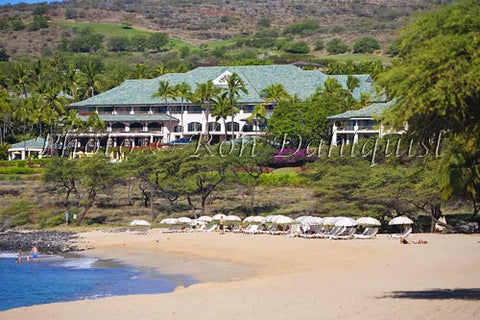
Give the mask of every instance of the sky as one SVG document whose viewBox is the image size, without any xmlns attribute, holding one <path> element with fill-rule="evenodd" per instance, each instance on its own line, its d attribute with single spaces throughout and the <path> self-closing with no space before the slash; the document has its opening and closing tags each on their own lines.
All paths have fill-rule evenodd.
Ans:
<svg viewBox="0 0 480 320">
<path fill-rule="evenodd" d="M 31 3 L 48 2 L 60 2 L 63 0 L 56 0 L 52 1 L 44 0 L 0 0 L 0 6 L 3 5 L 10 4 L 27 3 Z"/>
</svg>

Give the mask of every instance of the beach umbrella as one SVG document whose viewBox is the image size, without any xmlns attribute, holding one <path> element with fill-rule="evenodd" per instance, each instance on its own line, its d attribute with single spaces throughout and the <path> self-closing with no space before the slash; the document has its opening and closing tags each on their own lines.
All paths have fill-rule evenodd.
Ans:
<svg viewBox="0 0 480 320">
<path fill-rule="evenodd" d="M 264 217 L 260 216 L 250 216 L 246 218 L 242 221 L 244 222 L 251 223 L 258 223 L 262 222 L 262 221 Z"/>
<path fill-rule="evenodd" d="M 339 219 L 339 217 L 327 217 L 323 219 L 322 224 L 325 225 L 330 226 L 334 226 L 336 222 L 337 219 Z"/>
<path fill-rule="evenodd" d="M 265 217 L 264 216 L 261 222 L 262 223 L 272 223 L 274 219 L 278 216 L 280 215 L 269 215 Z"/>
<path fill-rule="evenodd" d="M 362 218 L 358 218 L 356 221 L 358 225 L 366 225 L 375 226 L 379 226 L 381 225 L 380 221 L 374 218 L 370 217 L 360 217 Z"/>
<path fill-rule="evenodd" d="M 347 217 L 339 217 L 335 222 L 335 226 L 338 227 L 352 227 L 357 225 L 357 223 L 354 219 Z"/>
<path fill-rule="evenodd" d="M 203 222 L 211 222 L 213 220 L 212 217 L 208 216 L 202 216 L 200 217 L 196 220 Z"/>
<path fill-rule="evenodd" d="M 173 218 L 167 218 L 162 220 L 161 219 L 160 224 L 175 224 L 177 223 L 177 219 Z"/>
<path fill-rule="evenodd" d="M 223 214 L 217 214 L 213 216 L 212 219 L 213 220 L 219 220 L 223 218 L 224 219 L 225 219 L 225 215 Z"/>
<path fill-rule="evenodd" d="M 281 215 L 277 215 L 272 221 L 272 223 L 277 224 L 287 224 L 295 222 L 293 219 L 287 216 Z"/>
<path fill-rule="evenodd" d="M 226 222 L 227 221 L 242 221 L 241 218 L 235 215 L 229 215 L 224 218 Z"/>
<path fill-rule="evenodd" d="M 145 220 L 134 220 L 129 224 L 132 226 L 150 226 L 151 224 L 151 223 Z"/>
<path fill-rule="evenodd" d="M 177 223 L 181 224 L 184 223 L 192 223 L 192 219 L 191 219 L 187 217 L 182 217 L 177 219 Z"/>
<path fill-rule="evenodd" d="M 400 216 L 392 219 L 388 224 L 391 225 L 402 225 L 413 224 L 414 222 L 409 218 L 405 216 Z"/>
<path fill-rule="evenodd" d="M 300 216 L 296 218 L 295 221 L 299 223 L 303 223 L 304 220 L 312 217 L 310 216 Z"/>
</svg>

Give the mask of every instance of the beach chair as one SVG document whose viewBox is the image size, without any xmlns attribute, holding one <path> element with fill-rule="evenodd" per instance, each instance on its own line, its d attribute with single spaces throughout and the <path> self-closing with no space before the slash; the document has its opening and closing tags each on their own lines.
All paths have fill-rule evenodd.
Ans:
<svg viewBox="0 0 480 320">
<path fill-rule="evenodd" d="M 316 238 L 322 238 L 325 234 L 327 230 L 326 228 L 321 226 L 322 225 L 310 225 L 308 231 L 302 236 L 305 238 L 311 238 L 309 239 Z"/>
<path fill-rule="evenodd" d="M 353 239 L 356 231 L 356 228 L 352 228 L 347 228 L 342 232 L 332 236 L 331 235 L 329 239 L 339 240 L 344 239 Z"/>
<path fill-rule="evenodd" d="M 215 224 L 209 227 L 209 228 L 204 231 L 206 232 L 214 232 L 217 228 L 217 224 Z"/>
<path fill-rule="evenodd" d="M 377 237 L 377 234 L 379 230 L 378 228 L 366 228 L 362 234 L 355 234 L 354 237 L 356 239 L 373 239 Z"/>
<path fill-rule="evenodd" d="M 413 228 L 409 227 L 405 229 L 404 230 L 402 233 L 398 234 L 391 234 L 388 236 L 392 239 L 406 238 L 407 237 L 412 233 L 412 229 Z"/>
<path fill-rule="evenodd" d="M 295 225 L 291 225 L 289 230 L 286 235 L 288 237 L 295 237 L 300 236 L 303 232 L 302 228 L 301 228 L 300 224 L 293 224 Z"/>
<path fill-rule="evenodd" d="M 249 227 L 247 231 L 247 227 L 244 231 L 245 234 L 257 234 L 259 232 L 258 227 L 260 226 L 256 225 L 251 225 L 250 228 Z"/>
<path fill-rule="evenodd" d="M 328 232 L 323 233 L 320 237 L 321 238 L 328 238 L 342 234 L 348 228 L 344 227 L 334 227 Z"/>
</svg>

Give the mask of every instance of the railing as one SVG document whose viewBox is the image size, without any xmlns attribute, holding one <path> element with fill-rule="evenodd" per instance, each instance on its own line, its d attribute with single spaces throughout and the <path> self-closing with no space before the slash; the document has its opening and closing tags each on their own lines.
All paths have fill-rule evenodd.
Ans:
<svg viewBox="0 0 480 320">
<path fill-rule="evenodd" d="M 337 131 L 358 131 L 367 130 L 374 131 L 378 131 L 378 129 L 373 127 L 374 126 L 360 126 L 356 127 L 352 126 L 338 126 L 337 129 Z"/>
</svg>

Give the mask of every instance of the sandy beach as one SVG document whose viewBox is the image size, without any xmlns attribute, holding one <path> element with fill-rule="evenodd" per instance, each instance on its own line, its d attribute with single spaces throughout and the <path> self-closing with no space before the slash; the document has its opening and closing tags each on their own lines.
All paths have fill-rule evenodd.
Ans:
<svg viewBox="0 0 480 320">
<path fill-rule="evenodd" d="M 382 235 L 377 239 L 336 241 L 315 239 L 288 238 L 284 236 L 201 233 L 164 234 L 154 228 L 146 234 L 131 232 L 111 232 L 93 231 L 81 235 L 81 242 L 95 249 L 85 251 L 87 255 L 119 260 L 130 264 L 153 267 L 166 274 L 189 274 L 200 282 L 187 288 L 178 287 L 175 292 L 164 294 L 126 296 L 43 305 L 13 309 L 0 313 L 0 319 L 126 319 L 348 319 L 480 319 L 480 235 L 412 235 L 414 239 L 426 239 L 429 243 L 425 245 L 403 245 Z"/>
</svg>

